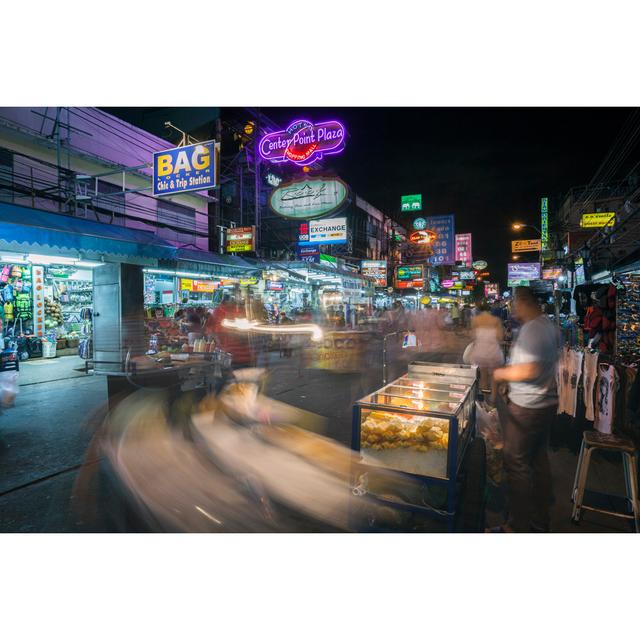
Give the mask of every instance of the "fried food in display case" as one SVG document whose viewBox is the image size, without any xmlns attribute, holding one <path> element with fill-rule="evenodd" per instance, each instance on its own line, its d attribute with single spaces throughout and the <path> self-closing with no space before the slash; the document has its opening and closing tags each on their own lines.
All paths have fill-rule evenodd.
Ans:
<svg viewBox="0 0 640 640">
<path fill-rule="evenodd" d="M 431 365 L 424 367 L 422 362 L 420 369 L 415 376 L 412 371 L 359 401 L 354 410 L 354 435 L 353 448 L 360 450 L 365 463 L 369 462 L 399 471 L 436 478 L 447 478 L 454 470 L 448 467 L 457 463 L 458 457 L 472 421 L 476 389 L 475 369 L 463 368 L 458 376 L 456 365 Z M 451 445 L 453 449 L 449 456 Z"/>
</svg>

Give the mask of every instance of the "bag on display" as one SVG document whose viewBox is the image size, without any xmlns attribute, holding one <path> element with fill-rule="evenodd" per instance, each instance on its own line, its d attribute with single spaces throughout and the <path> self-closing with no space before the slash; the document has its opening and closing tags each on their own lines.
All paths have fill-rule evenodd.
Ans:
<svg viewBox="0 0 640 640">
<path fill-rule="evenodd" d="M 78 347 L 78 356 L 86 360 L 91 357 L 92 347 L 92 338 L 86 338 L 81 341 Z"/>
<path fill-rule="evenodd" d="M 7 283 L 9 279 L 10 273 L 10 267 L 9 265 L 5 265 L 0 273 L 0 282 L 5 283 Z"/>
<path fill-rule="evenodd" d="M 7 284 L 2 290 L 2 298 L 4 302 L 13 302 L 14 298 L 14 289 L 13 285 L 9 284 Z"/>
<path fill-rule="evenodd" d="M 18 265 L 14 265 L 11 270 L 11 277 L 14 278 L 21 278 L 22 276 L 22 268 Z"/>
</svg>

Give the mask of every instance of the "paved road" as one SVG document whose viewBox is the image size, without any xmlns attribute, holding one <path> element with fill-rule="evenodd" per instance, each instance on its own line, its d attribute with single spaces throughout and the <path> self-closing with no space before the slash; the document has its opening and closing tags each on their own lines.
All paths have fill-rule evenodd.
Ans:
<svg viewBox="0 0 640 640">
<path fill-rule="evenodd" d="M 105 378 L 91 376 L 73 377 L 67 379 L 36 383 L 22 387 L 15 407 L 4 412 L 0 419 L 0 531 L 33 532 L 55 532 L 83 530 L 71 507 L 70 498 L 79 465 L 84 461 L 93 430 L 88 425 L 90 416 L 104 408 L 107 398 Z M 363 372 L 346 374 L 301 369 L 296 358 L 273 358 L 269 366 L 268 395 L 286 403 L 317 413 L 328 418 L 328 435 L 345 444 L 350 445 L 351 409 L 354 401 L 382 385 L 381 349 L 378 343 L 373 349 L 369 366 Z M 583 525 L 577 530 L 569 522 L 570 509 L 569 496 L 576 463 L 575 453 L 562 446 L 551 457 L 557 499 L 553 514 L 553 526 L 556 531 L 596 531 L 629 530 L 624 523 L 594 514 L 587 514 Z M 603 459 L 594 465 L 593 486 L 621 491 L 621 472 L 615 462 Z M 444 352 L 429 357 L 451 362 L 458 361 L 469 337 L 450 334 Z M 488 520 L 490 524 L 500 523 L 504 504 L 504 492 L 493 487 L 489 496 Z M 396 350 L 390 359 L 389 380 L 405 372 L 407 361 L 417 355 Z M 100 530 L 99 518 L 92 528 Z M 48 378 L 38 372 L 39 380 Z"/>
</svg>

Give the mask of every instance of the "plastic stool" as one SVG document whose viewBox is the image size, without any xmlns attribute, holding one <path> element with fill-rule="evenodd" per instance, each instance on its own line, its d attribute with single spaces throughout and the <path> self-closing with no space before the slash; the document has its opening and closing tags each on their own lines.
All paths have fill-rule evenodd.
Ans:
<svg viewBox="0 0 640 640">
<path fill-rule="evenodd" d="M 573 488 L 572 497 L 574 504 L 572 515 L 572 522 L 579 523 L 582 509 L 598 512 L 617 517 L 634 520 L 635 533 L 640 533 L 640 501 L 638 497 L 638 473 L 636 460 L 637 448 L 631 439 L 614 435 L 605 434 L 595 431 L 584 431 Z M 632 514 L 602 509 L 583 504 L 589 465 L 592 453 L 597 449 L 621 452 L 622 456 L 626 488 L 626 499 L 630 502 Z"/>
</svg>

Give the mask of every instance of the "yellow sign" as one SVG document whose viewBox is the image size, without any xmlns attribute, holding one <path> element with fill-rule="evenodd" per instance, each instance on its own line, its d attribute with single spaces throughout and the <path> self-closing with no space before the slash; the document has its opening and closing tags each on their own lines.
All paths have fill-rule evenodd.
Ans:
<svg viewBox="0 0 640 640">
<path fill-rule="evenodd" d="M 607 226 L 613 226 L 615 223 L 615 212 L 605 212 L 603 213 L 597 213 L 583 214 L 581 220 L 580 226 L 584 228 L 599 228 Z"/>
<path fill-rule="evenodd" d="M 243 286 L 252 286 L 258 284 L 259 280 L 255 277 L 250 277 L 248 278 L 240 279 L 240 285 Z"/>
<path fill-rule="evenodd" d="M 529 240 L 512 240 L 512 252 L 516 253 L 519 252 L 526 252 L 541 251 L 541 239 L 533 239 Z"/>
<path fill-rule="evenodd" d="M 180 289 L 183 291 L 193 291 L 193 280 L 191 279 L 186 279 L 182 278 L 181 280 L 181 284 Z"/>
</svg>

